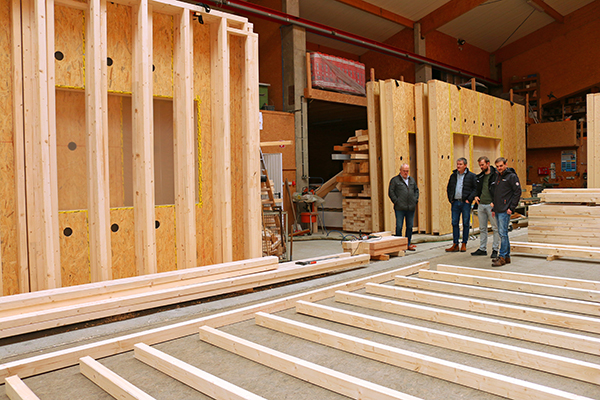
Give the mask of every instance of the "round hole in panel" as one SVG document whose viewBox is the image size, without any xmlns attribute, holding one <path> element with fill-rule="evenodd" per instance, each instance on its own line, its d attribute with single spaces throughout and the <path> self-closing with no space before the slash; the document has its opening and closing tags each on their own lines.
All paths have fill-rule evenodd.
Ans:
<svg viewBox="0 0 600 400">
<path fill-rule="evenodd" d="M 69 150 L 73 151 L 76 150 L 77 146 L 78 145 L 74 142 L 69 142 L 68 146 Z"/>
<path fill-rule="evenodd" d="M 66 227 L 63 231 L 64 235 L 67 237 L 71 236 L 73 234 L 73 230 L 69 227 Z"/>
<path fill-rule="evenodd" d="M 119 229 L 119 225 L 115 223 L 114 222 L 111 226 L 111 231 L 113 232 L 117 232 Z"/>
<path fill-rule="evenodd" d="M 113 59 L 109 57 L 107 57 L 107 66 L 112 66 L 113 64 Z"/>
<path fill-rule="evenodd" d="M 60 51 L 56 51 L 54 54 L 56 60 L 60 61 L 64 59 L 64 54 Z"/>
<path fill-rule="evenodd" d="M 157 219 L 155 222 L 155 229 L 158 229 L 160 227 L 160 223 Z"/>
</svg>

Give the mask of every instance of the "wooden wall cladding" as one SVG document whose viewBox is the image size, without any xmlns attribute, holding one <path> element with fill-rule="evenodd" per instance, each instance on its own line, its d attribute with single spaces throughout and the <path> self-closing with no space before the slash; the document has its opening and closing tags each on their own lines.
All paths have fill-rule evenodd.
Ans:
<svg viewBox="0 0 600 400">
<path fill-rule="evenodd" d="M 166 97 L 173 98 L 173 16 L 157 13 L 152 13 L 153 35 L 153 92 L 155 96 Z"/>
<path fill-rule="evenodd" d="M 175 210 L 175 206 L 156 206 L 156 231 L 157 253 L 157 262 L 158 272 L 172 271 L 177 269 L 177 264 L 175 240 L 176 231 Z"/>
<path fill-rule="evenodd" d="M 113 279 L 123 278 L 136 276 L 134 223 L 133 212 L 133 208 L 118 208 L 110 210 L 111 236 L 112 268 L 112 275 Z"/>
<path fill-rule="evenodd" d="M 59 215 L 59 231 L 61 259 L 61 274 L 62 286 L 72 286 L 91 282 L 91 277 L 89 253 L 88 221 L 87 216 L 87 211 L 73 211 L 61 212 Z"/>
<path fill-rule="evenodd" d="M 132 31 L 132 10 L 130 6 L 109 2 L 107 4 L 107 54 L 111 64 L 107 69 L 108 90 L 112 92 L 123 93 L 131 93 L 132 89 L 131 73 L 133 46 Z"/>
<path fill-rule="evenodd" d="M 85 22 L 84 11 L 59 5 L 55 5 L 55 82 L 58 87 L 73 88 L 84 88 L 84 46 Z"/>
</svg>

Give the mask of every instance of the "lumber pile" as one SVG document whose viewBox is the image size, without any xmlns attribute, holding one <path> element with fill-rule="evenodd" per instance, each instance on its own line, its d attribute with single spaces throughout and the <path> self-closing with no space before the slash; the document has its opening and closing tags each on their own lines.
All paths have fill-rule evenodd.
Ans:
<svg viewBox="0 0 600 400">
<path fill-rule="evenodd" d="M 362 240 L 358 240 L 343 242 L 342 244 L 344 252 L 347 252 L 353 255 L 360 254 L 368 254 L 371 258 L 371 260 L 383 261 L 387 260 L 392 256 L 404 256 L 407 249 L 408 243 L 407 238 L 392 236 L 390 232 L 380 232 L 369 235 L 371 238 Z"/>
<path fill-rule="evenodd" d="M 600 247 L 600 207 L 596 205 L 600 202 L 600 189 L 546 189 L 538 195 L 543 203 L 530 206 L 528 215 L 529 221 L 528 240 L 531 242 L 553 244 Z"/>
<path fill-rule="evenodd" d="M 0 301 L 0 338 L 102 318 L 230 293 L 323 274 L 359 267 L 369 262 L 369 257 L 364 255 L 353 256 L 347 253 L 341 253 L 310 264 L 302 265 L 292 262 L 278 264 L 278 257 L 266 257 L 143 276 L 55 289 L 2 297 Z"/>
<path fill-rule="evenodd" d="M 548 261 L 552 261 L 561 257 L 568 257 L 600 260 L 600 247 L 575 246 L 525 242 L 511 242 L 511 253 L 522 253 L 540 255 L 546 256 Z"/>
<path fill-rule="evenodd" d="M 364 130 L 357 130 L 354 136 L 350 137 L 347 142 L 339 146 L 334 146 L 334 151 L 341 152 L 341 154 L 334 154 L 335 159 L 343 160 L 343 169 L 342 173 L 337 175 L 336 180 L 340 186 L 340 191 L 344 197 L 343 204 L 343 230 L 351 232 L 372 232 L 373 227 L 372 216 L 371 194 L 369 156 L 369 138 L 368 131 Z"/>
</svg>

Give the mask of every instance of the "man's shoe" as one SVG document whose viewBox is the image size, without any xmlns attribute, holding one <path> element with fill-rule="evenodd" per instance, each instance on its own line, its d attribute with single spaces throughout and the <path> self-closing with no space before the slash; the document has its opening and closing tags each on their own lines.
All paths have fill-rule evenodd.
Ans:
<svg viewBox="0 0 600 400">
<path fill-rule="evenodd" d="M 510 256 L 505 256 L 504 258 L 505 264 L 510 264 L 511 262 Z"/>
<path fill-rule="evenodd" d="M 459 251 L 459 247 L 457 243 L 455 243 L 449 248 L 445 249 L 446 252 L 457 252 Z"/>
<path fill-rule="evenodd" d="M 466 252 L 466 244 L 464 243 L 462 243 L 460 250 L 460 252 Z"/>
<path fill-rule="evenodd" d="M 497 259 L 493 260 L 492 265 L 494 267 L 498 267 L 502 266 L 506 264 L 504 257 L 498 257 Z"/>
<path fill-rule="evenodd" d="M 416 245 L 412 245 L 412 244 L 408 246 L 407 249 L 409 251 L 416 251 L 416 247 L 417 249 Z"/>
<path fill-rule="evenodd" d="M 477 251 L 471 253 L 472 256 L 485 256 L 487 255 L 487 251 L 484 251 L 480 249 L 475 250 Z"/>
<path fill-rule="evenodd" d="M 498 258 L 498 252 L 497 250 L 493 250 L 491 256 L 492 259 L 494 259 Z"/>
</svg>

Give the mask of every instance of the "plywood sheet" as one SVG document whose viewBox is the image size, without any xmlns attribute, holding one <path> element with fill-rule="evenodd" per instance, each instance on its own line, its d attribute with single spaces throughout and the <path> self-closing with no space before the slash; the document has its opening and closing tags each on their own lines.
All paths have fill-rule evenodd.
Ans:
<svg viewBox="0 0 600 400">
<path fill-rule="evenodd" d="M 420 233 L 431 233 L 431 203 L 430 174 L 429 125 L 429 94 L 427 84 L 421 83 L 415 84 L 415 107 L 416 129 L 417 173 L 417 182 L 420 192 L 420 200 L 417 207 L 418 221 L 418 228 Z"/>
<path fill-rule="evenodd" d="M 573 120 L 571 121 L 563 121 L 534 124 L 530 125 L 527 140 L 527 148 L 531 149 L 561 147 L 577 147 L 577 121 Z M 517 112 L 514 117 L 517 118 Z"/>
<path fill-rule="evenodd" d="M 131 74 L 132 70 L 132 52 L 133 48 L 132 33 L 132 10 L 130 6 L 120 4 L 111 2 L 107 2 L 107 55 L 113 64 L 107 67 L 108 90 L 113 92 L 122 93 L 132 93 L 132 88 Z"/>
<path fill-rule="evenodd" d="M 87 209 L 88 196 L 87 191 L 87 170 L 85 108 L 85 95 L 83 91 L 65 90 L 56 89 L 56 116 L 57 124 L 56 128 L 58 179 L 58 204 L 59 210 L 78 210 Z"/>
<path fill-rule="evenodd" d="M 122 207 L 125 205 L 124 201 L 124 164 L 123 141 L 123 97 L 118 95 L 108 95 L 108 111 L 109 169 L 110 207 Z"/>
<path fill-rule="evenodd" d="M 72 212 L 59 212 L 59 231 L 60 253 L 61 272 L 62 286 L 72 286 L 91 282 L 91 275 L 89 253 L 88 220 L 87 215 L 87 211 L 76 211 Z"/>
<path fill-rule="evenodd" d="M 394 81 L 395 84 L 390 86 L 393 91 L 392 99 L 393 103 L 392 107 L 394 122 L 394 149 L 395 161 L 390 171 L 392 175 L 383 177 L 384 182 L 389 182 L 393 176 L 398 173 L 400 166 L 404 163 L 410 163 L 409 132 L 415 132 L 414 89 L 414 85 L 410 83 Z"/>
<path fill-rule="evenodd" d="M 176 249 L 175 238 L 176 233 L 175 216 L 175 206 L 157 206 L 155 211 L 156 225 L 157 262 L 157 268 L 158 272 L 172 271 L 177 269 Z"/>
<path fill-rule="evenodd" d="M 448 97 L 448 101 L 443 102 L 443 107 L 449 111 L 444 110 L 440 110 L 446 115 L 448 120 L 450 124 L 450 132 L 464 132 L 464 119 L 462 115 L 462 111 L 460 106 L 462 99 L 462 91 L 458 89 L 457 85 L 449 84 L 440 86 L 444 88 Z"/>
<path fill-rule="evenodd" d="M 503 102 L 502 105 L 503 109 L 502 118 L 502 133 L 503 141 L 502 156 L 508 160 L 509 167 L 515 168 L 516 164 L 516 135 L 514 121 L 514 105 L 512 105 L 508 102 Z"/>
<path fill-rule="evenodd" d="M 496 131 L 494 127 L 495 117 L 495 102 L 494 97 L 482 94 L 478 94 L 479 100 L 479 105 L 480 113 L 479 111 L 480 120 L 478 124 L 480 130 L 479 134 L 483 136 L 490 137 L 494 136 Z"/>
<path fill-rule="evenodd" d="M 168 97 L 173 97 L 173 16 L 157 13 L 152 14 L 153 19 L 152 23 L 153 27 L 153 92 L 155 96 Z"/>
<path fill-rule="evenodd" d="M 232 213 L 234 222 L 232 227 L 233 243 L 233 261 L 244 259 L 244 211 L 246 204 L 243 200 L 243 196 L 244 190 L 243 186 L 247 184 L 244 178 L 244 173 L 242 153 L 250 149 L 243 149 L 242 137 L 244 120 L 242 122 L 242 98 L 241 94 L 243 89 L 245 55 L 244 54 L 244 42 L 242 38 L 234 35 L 229 35 L 230 75 L 230 115 L 231 149 Z"/>
<path fill-rule="evenodd" d="M 79 10 L 59 5 L 55 5 L 55 82 L 58 87 L 79 88 L 84 88 L 84 44 L 85 22 L 84 14 L 83 10 Z M 62 59 L 56 56 L 59 51 L 62 55 Z"/>
<path fill-rule="evenodd" d="M 525 185 L 527 177 L 526 174 L 527 167 L 526 154 L 526 136 L 525 113 L 525 107 L 521 105 L 516 105 L 514 110 L 515 116 L 516 145 L 516 150 L 517 166 L 516 171 L 522 185 Z"/>
<path fill-rule="evenodd" d="M 135 242 L 134 219 L 133 208 L 114 208 L 110 210 L 111 236 L 112 266 L 112 277 L 115 279 L 137 276 L 135 261 Z"/>
</svg>

